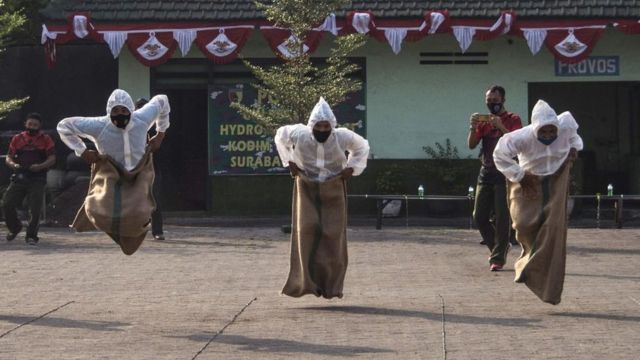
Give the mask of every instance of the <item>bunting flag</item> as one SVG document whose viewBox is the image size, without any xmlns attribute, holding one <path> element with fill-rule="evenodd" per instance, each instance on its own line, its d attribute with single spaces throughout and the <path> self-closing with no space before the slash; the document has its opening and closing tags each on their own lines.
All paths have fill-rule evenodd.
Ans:
<svg viewBox="0 0 640 360">
<path fill-rule="evenodd" d="M 314 30 L 307 33 L 301 50 L 296 50 L 291 48 L 292 44 L 297 43 L 296 38 L 292 35 L 290 30 L 271 26 L 261 26 L 260 30 L 270 47 L 274 52 L 277 55 L 284 58 L 292 58 L 301 52 L 310 54 L 314 53 L 323 37 L 324 32 L 319 30 Z"/>
<path fill-rule="evenodd" d="M 228 63 L 236 59 L 240 51 L 245 45 L 254 27 L 252 25 L 222 27 L 199 32 L 195 40 L 196 44 L 202 53 L 216 64 L 223 64 Z"/>
<path fill-rule="evenodd" d="M 77 12 L 69 15 L 65 25 L 43 25 L 41 39 L 48 66 L 53 67 L 56 61 L 56 45 L 74 41 L 92 41 L 106 43 L 114 58 L 118 58 L 125 44 L 136 59 L 146 66 L 158 66 L 173 57 L 177 48 L 182 56 L 187 56 L 194 43 L 205 56 L 216 64 L 224 64 L 235 60 L 244 47 L 253 30 L 258 27 L 274 53 L 281 58 L 290 58 L 301 51 L 312 55 L 318 47 L 326 31 L 336 36 L 356 33 L 369 35 L 379 41 L 388 43 L 394 54 L 399 54 L 405 41 L 418 41 L 433 33 L 451 33 L 458 42 L 462 52 L 466 52 L 475 40 L 491 40 L 503 35 L 519 35 L 525 38 L 533 55 L 537 54 L 544 44 L 559 62 L 576 63 L 589 56 L 607 25 L 611 23 L 619 30 L 627 34 L 640 34 L 640 21 L 626 19 L 618 21 L 600 19 L 588 20 L 530 20 L 516 21 L 516 14 L 510 11 L 502 12 L 498 20 L 482 19 L 450 19 L 447 10 L 426 12 L 421 19 L 376 19 L 372 11 L 350 11 L 341 21 L 332 13 L 322 23 L 306 34 L 302 48 L 296 51 L 290 47 L 296 40 L 288 29 L 269 25 L 264 20 L 253 20 L 215 25 L 199 23 L 115 24 L 95 24 L 90 13 Z"/>
<path fill-rule="evenodd" d="M 537 54 L 541 49 L 543 44 L 560 62 L 571 64 L 579 62 L 587 58 L 591 53 L 606 27 L 608 22 L 604 20 L 594 20 L 590 21 L 584 20 L 585 21 L 560 22 L 562 21 L 550 22 L 523 22 L 518 25 L 518 29 L 526 41 L 533 55 Z"/>
<path fill-rule="evenodd" d="M 512 12 L 503 12 L 499 18 L 493 24 L 486 20 L 468 19 L 451 20 L 451 31 L 458 42 L 462 52 L 466 52 L 472 43 L 474 39 L 483 41 L 495 39 L 497 36 L 508 34 L 511 32 L 515 19 L 515 14 Z"/>
<path fill-rule="evenodd" d="M 624 21 L 617 23 L 613 25 L 619 30 L 627 34 L 631 35 L 640 34 L 640 20 L 636 21 Z"/>
</svg>

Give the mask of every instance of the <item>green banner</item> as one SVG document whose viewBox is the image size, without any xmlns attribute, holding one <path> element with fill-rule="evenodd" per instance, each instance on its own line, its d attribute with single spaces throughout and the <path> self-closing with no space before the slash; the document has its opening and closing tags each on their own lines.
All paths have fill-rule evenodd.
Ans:
<svg viewBox="0 0 640 360">
<path fill-rule="evenodd" d="M 243 119 L 230 105 L 233 101 L 239 101 L 245 104 L 252 104 L 265 101 L 265 97 L 259 94 L 248 82 L 230 85 L 213 85 L 209 87 L 209 175 L 246 175 L 287 174 L 288 170 L 282 166 L 273 138 L 264 128 L 254 122 Z M 355 124 L 354 130 L 361 135 L 366 136 L 364 92 L 360 91 L 354 94 L 346 101 L 333 110 L 339 122 Z"/>
</svg>

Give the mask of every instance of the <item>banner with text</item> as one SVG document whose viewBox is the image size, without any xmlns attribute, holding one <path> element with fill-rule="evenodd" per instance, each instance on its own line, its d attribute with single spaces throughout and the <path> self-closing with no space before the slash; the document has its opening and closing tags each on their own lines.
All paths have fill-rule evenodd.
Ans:
<svg viewBox="0 0 640 360">
<path fill-rule="evenodd" d="M 245 104 L 261 103 L 268 100 L 247 82 L 229 85 L 213 85 L 209 87 L 209 175 L 253 175 L 276 174 L 288 174 L 288 170 L 282 164 L 273 141 L 273 136 L 261 126 L 252 121 L 246 120 L 240 116 L 238 112 L 230 107 L 231 102 L 239 101 Z M 340 123 L 349 123 L 354 125 L 353 130 L 362 135 L 366 136 L 365 117 L 364 92 L 360 91 L 351 95 L 347 101 L 335 108 L 334 112 Z"/>
</svg>

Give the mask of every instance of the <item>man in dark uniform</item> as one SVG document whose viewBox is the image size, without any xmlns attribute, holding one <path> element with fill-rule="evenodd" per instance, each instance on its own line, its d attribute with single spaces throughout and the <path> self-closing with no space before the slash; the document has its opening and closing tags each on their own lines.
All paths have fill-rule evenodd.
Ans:
<svg viewBox="0 0 640 360">
<path fill-rule="evenodd" d="M 493 152 L 499 139 L 505 134 L 518 129 L 522 127 L 521 120 L 517 114 L 506 111 L 504 104 L 506 99 L 505 94 L 505 88 L 495 85 L 488 89 L 485 95 L 486 104 L 491 114 L 486 120 L 476 113 L 471 116 L 469 129 L 468 144 L 469 148 L 474 149 L 481 143 L 481 157 L 482 165 L 478 179 L 473 217 L 483 239 L 483 243 L 487 245 L 491 254 L 489 259 L 491 271 L 498 271 L 502 269 L 506 261 L 506 257 L 509 247 L 509 225 L 510 219 L 507 205 L 505 176 L 496 169 L 493 159 Z M 494 224 L 490 223 L 493 216 Z"/>
<path fill-rule="evenodd" d="M 10 184 L 3 197 L 2 204 L 6 223 L 9 231 L 6 237 L 7 241 L 14 240 L 23 227 L 17 216 L 16 208 L 21 204 L 26 196 L 28 200 L 30 215 L 25 241 L 29 244 L 34 245 L 39 241 L 38 235 L 39 220 L 44 198 L 46 182 L 46 174 L 49 168 L 55 164 L 54 143 L 51 137 L 41 131 L 42 122 L 40 114 L 32 113 L 27 116 L 25 124 L 26 130 L 12 138 L 6 159 L 6 163 L 13 171 Z"/>
</svg>

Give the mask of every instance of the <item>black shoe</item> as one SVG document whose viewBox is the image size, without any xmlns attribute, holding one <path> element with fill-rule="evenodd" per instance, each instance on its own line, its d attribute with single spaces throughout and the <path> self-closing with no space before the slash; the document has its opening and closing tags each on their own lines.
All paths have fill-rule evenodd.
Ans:
<svg viewBox="0 0 640 360">
<path fill-rule="evenodd" d="M 482 245 L 486 245 L 488 243 L 484 240 L 483 240 L 478 244 Z"/>
<path fill-rule="evenodd" d="M 10 232 L 6 234 L 6 240 L 9 242 L 15 239 L 19 233 L 19 232 L 14 233 Z"/>
<path fill-rule="evenodd" d="M 163 234 L 156 234 L 158 235 L 153 235 L 154 239 L 157 240 L 161 241 L 165 240 L 165 238 Z"/>
<path fill-rule="evenodd" d="M 39 242 L 39 238 L 36 236 L 27 236 L 25 240 L 27 244 L 31 245 L 35 245 Z"/>
</svg>

